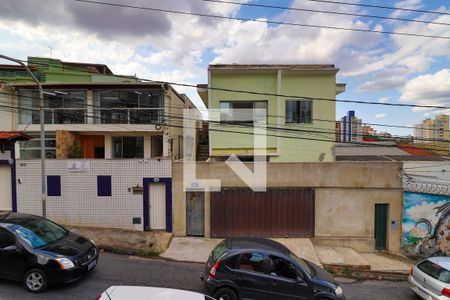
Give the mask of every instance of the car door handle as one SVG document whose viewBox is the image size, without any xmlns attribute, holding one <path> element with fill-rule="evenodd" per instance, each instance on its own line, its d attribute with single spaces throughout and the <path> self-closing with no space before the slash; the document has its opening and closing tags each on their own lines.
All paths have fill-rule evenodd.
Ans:
<svg viewBox="0 0 450 300">
<path fill-rule="evenodd" d="M 271 281 L 271 285 L 274 286 L 278 285 L 279 284 L 275 281 Z"/>
</svg>

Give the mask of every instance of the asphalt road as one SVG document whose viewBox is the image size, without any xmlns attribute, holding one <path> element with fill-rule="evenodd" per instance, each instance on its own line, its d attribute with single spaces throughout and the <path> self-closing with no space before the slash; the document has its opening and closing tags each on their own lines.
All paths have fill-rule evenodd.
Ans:
<svg viewBox="0 0 450 300">
<path fill-rule="evenodd" d="M 52 287 L 47 291 L 41 294 L 31 294 L 25 291 L 19 283 L 0 281 L 0 299 L 11 300 L 28 300 L 79 299 L 93 299 L 111 285 L 139 285 L 165 287 L 177 288 L 196 291 L 201 291 L 201 283 L 199 275 L 203 268 L 202 264 L 173 262 L 158 260 L 143 259 L 103 253 L 98 266 L 89 274 L 80 281 L 64 286 Z M 347 279 L 339 279 L 348 299 L 353 300 L 418 300 L 408 289 L 406 282 L 372 281 L 365 281 L 359 282 Z"/>
</svg>

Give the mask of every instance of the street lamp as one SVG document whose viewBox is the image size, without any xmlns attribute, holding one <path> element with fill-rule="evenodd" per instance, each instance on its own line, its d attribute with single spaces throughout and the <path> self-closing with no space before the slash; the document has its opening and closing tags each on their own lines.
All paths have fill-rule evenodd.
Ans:
<svg viewBox="0 0 450 300">
<path fill-rule="evenodd" d="M 20 60 L 13 58 L 0 54 L 0 58 L 6 60 L 12 61 L 16 63 L 21 65 L 30 75 L 35 83 L 37 84 L 39 91 L 40 104 L 39 108 L 40 114 L 40 137 L 41 159 L 41 183 L 42 215 L 45 219 L 46 215 L 46 187 L 45 164 L 45 138 L 44 115 L 44 101 L 43 97 L 44 93 L 41 83 L 39 81 L 27 66 L 27 65 Z"/>
</svg>

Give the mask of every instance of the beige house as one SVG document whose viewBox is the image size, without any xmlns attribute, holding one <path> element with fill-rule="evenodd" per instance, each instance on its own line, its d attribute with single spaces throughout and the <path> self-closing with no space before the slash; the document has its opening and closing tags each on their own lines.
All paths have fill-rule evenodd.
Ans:
<svg viewBox="0 0 450 300">
<path fill-rule="evenodd" d="M 360 251 L 386 250 L 395 253 L 400 253 L 403 192 L 401 178 L 402 162 L 357 162 L 311 163 L 267 163 L 267 192 L 253 192 L 246 185 L 224 162 L 198 162 L 195 167 L 198 179 L 188 178 L 183 183 L 183 162 L 173 162 L 173 231 L 176 236 L 190 236 L 221 237 L 253 235 L 271 237 L 304 237 L 311 238 L 315 244 L 323 245 L 351 247 Z M 222 188 L 216 192 L 204 192 L 201 179 L 220 179 Z"/>
</svg>

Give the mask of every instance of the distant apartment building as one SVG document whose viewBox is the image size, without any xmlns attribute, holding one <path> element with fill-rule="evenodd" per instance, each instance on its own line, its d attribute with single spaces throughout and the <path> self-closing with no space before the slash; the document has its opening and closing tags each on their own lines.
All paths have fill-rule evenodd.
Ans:
<svg viewBox="0 0 450 300">
<path fill-rule="evenodd" d="M 435 117 L 434 119 L 428 118 L 424 120 L 420 123 L 414 126 L 414 143 L 430 149 L 443 155 L 447 155 L 449 150 L 449 143 L 448 141 L 450 137 L 449 130 L 449 115 L 442 114 Z"/>
<path fill-rule="evenodd" d="M 340 122 L 341 128 L 340 128 L 342 139 L 341 137 L 341 142 L 347 143 L 356 142 L 361 142 L 363 139 L 363 131 L 362 120 L 356 117 L 354 111 L 348 111 L 346 116 L 342 117 Z"/>
<path fill-rule="evenodd" d="M 336 135 L 336 142 L 342 142 L 342 138 L 341 123 L 340 121 L 336 121 L 336 127 L 335 125 Z"/>
<path fill-rule="evenodd" d="M 362 126 L 363 134 L 365 136 L 376 136 L 377 134 L 377 130 L 376 130 L 370 126 L 366 124 Z"/>
</svg>

